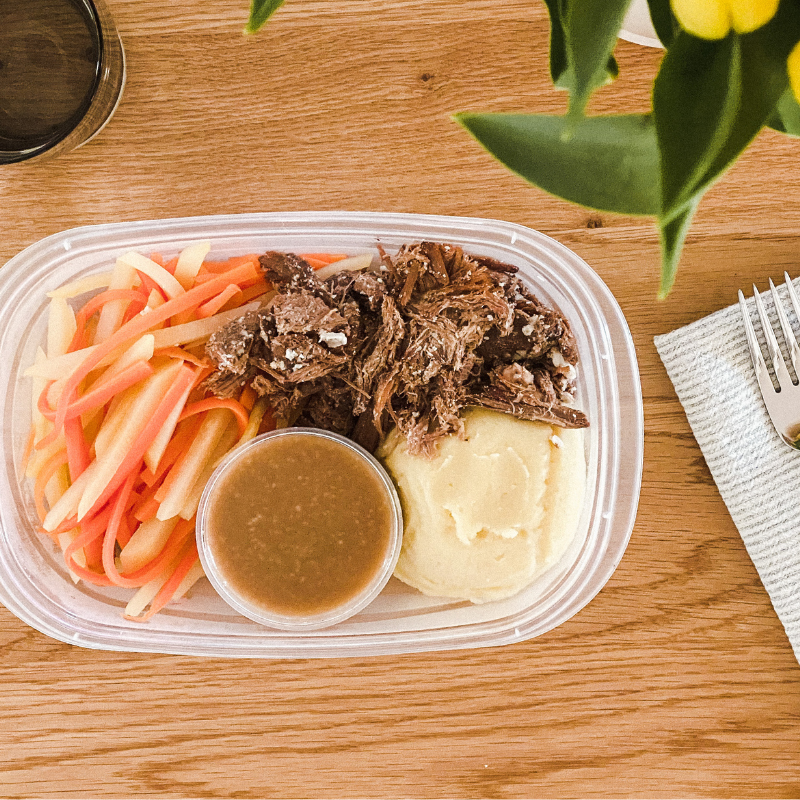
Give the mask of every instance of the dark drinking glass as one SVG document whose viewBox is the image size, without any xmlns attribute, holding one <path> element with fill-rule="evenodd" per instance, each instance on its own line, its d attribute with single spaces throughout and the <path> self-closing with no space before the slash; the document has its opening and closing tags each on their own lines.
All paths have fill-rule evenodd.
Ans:
<svg viewBox="0 0 800 800">
<path fill-rule="evenodd" d="M 0 0 L 0 165 L 56 155 L 76 148 L 94 136 L 110 118 L 120 98 L 125 78 L 124 56 L 121 43 L 112 19 L 102 0 Z"/>
</svg>

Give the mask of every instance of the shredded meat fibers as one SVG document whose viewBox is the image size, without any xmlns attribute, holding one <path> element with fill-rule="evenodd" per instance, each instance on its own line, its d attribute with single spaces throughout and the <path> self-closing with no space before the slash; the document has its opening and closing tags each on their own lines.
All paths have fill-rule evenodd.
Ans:
<svg viewBox="0 0 800 800">
<path fill-rule="evenodd" d="M 488 407 L 519 417 L 571 428 L 588 427 L 587 417 L 572 405 L 578 357 L 576 344 L 568 321 L 557 311 L 541 304 L 516 276 L 516 268 L 487 257 L 469 255 L 454 245 L 423 242 L 404 246 L 392 257 L 379 247 L 380 267 L 363 272 L 342 271 L 321 282 L 305 259 L 291 253 L 269 252 L 260 257 L 261 268 L 277 292 L 263 308 L 232 322 L 210 337 L 206 350 L 218 368 L 206 383 L 219 396 L 231 397 L 248 384 L 271 403 L 285 424 L 308 425 L 342 433 L 374 451 L 382 435 L 395 425 L 406 436 L 411 452 L 431 454 L 441 436 L 462 431 L 461 411 L 468 405 Z"/>
</svg>

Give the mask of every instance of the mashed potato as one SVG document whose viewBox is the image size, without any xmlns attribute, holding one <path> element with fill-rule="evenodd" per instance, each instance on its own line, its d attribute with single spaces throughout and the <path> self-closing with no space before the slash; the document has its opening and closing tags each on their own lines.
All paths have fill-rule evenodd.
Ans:
<svg viewBox="0 0 800 800">
<path fill-rule="evenodd" d="M 403 436 L 391 434 L 378 452 L 397 485 L 404 512 L 405 528 L 402 550 L 394 576 L 427 595 L 467 599 L 477 603 L 509 597 L 518 592 L 563 555 L 575 535 L 583 503 L 586 470 L 582 430 L 567 430 L 544 423 L 523 421 L 503 413 L 473 408 L 465 414 L 465 439 L 449 436 L 439 442 L 437 456 L 432 459 L 407 453 Z"/>
</svg>

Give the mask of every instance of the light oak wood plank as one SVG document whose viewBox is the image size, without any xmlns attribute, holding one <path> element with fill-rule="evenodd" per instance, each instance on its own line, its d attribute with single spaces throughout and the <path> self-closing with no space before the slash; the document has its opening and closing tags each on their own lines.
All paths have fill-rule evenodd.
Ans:
<svg viewBox="0 0 800 800">
<path fill-rule="evenodd" d="M 735 302 L 737 289 L 788 271 L 800 274 L 798 143 L 764 132 L 732 171 L 708 193 L 690 233 L 676 289 L 666 301 L 657 302 L 658 244 L 653 221 L 590 212 L 545 195 L 492 161 L 450 117 L 461 110 L 561 112 L 566 99 L 549 85 L 546 54 L 548 27 L 544 4 L 521 0 L 289 0 L 259 37 L 243 37 L 246 0 L 206 3 L 109 0 L 125 42 L 130 77 L 117 115 L 95 141 L 58 161 L 0 169 L 0 264 L 42 237 L 77 225 L 204 214 L 339 208 L 464 215 L 511 220 L 545 232 L 580 254 L 606 280 L 628 319 L 640 360 L 646 429 L 645 472 L 637 522 L 626 554 L 604 590 L 569 622 L 535 640 L 501 648 L 342 661 L 233 661 L 87 651 L 49 640 L 0 608 L 0 795 L 7 797 L 649 797 L 797 797 L 800 793 L 800 668 L 705 464 L 653 345 L 653 337 Z M 595 112 L 645 110 L 661 53 L 622 42 L 618 49 L 622 77 L 592 100 Z"/>
</svg>

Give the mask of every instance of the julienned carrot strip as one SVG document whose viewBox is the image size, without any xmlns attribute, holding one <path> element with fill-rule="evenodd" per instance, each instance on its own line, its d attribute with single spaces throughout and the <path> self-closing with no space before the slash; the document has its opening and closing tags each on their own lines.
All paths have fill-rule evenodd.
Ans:
<svg viewBox="0 0 800 800">
<path fill-rule="evenodd" d="M 250 386 L 246 386 L 242 391 L 238 402 L 249 412 L 251 412 L 258 396 L 254 389 Z"/>
<path fill-rule="evenodd" d="M 116 569 L 114 561 L 116 544 L 121 522 L 137 476 L 132 472 L 122 486 L 112 506 L 109 522 L 104 535 L 101 554 L 101 562 L 106 576 L 112 583 L 116 583 L 113 579 Z"/>
<path fill-rule="evenodd" d="M 147 299 L 143 295 L 142 297 L 129 303 L 122 318 L 121 325 L 127 324 L 129 321 L 142 312 L 147 305 Z"/>
<path fill-rule="evenodd" d="M 113 301 L 127 300 L 133 302 L 142 299 L 142 292 L 137 290 L 119 289 L 108 289 L 94 296 L 76 313 L 76 331 L 68 348 L 68 352 L 81 348 L 85 343 L 85 331 L 88 320 L 107 303 Z M 145 304 L 148 295 L 144 295 Z"/>
<path fill-rule="evenodd" d="M 154 368 L 148 361 L 137 361 L 107 381 L 100 380 L 94 387 L 68 407 L 66 415 L 67 420 L 80 416 L 86 412 L 96 409 L 110 401 L 113 397 L 153 374 Z M 55 410 L 50 408 L 47 404 L 40 402 L 39 411 L 47 418 L 53 420 L 55 416 Z"/>
<path fill-rule="evenodd" d="M 191 416 L 214 409 L 227 409 L 233 412 L 236 418 L 240 436 L 243 433 L 249 419 L 249 415 L 247 409 L 238 401 L 231 399 L 224 399 L 212 397 L 206 399 L 197 401 L 186 406 L 179 419 L 179 422 Z"/>
<path fill-rule="evenodd" d="M 85 438 L 80 418 L 76 416 L 66 420 L 64 428 L 70 478 L 73 483 L 85 470 L 91 461 L 88 445 Z"/>
<path fill-rule="evenodd" d="M 83 546 L 83 551 L 87 568 L 99 574 L 103 573 L 102 555 L 103 539 L 102 533 Z"/>
<path fill-rule="evenodd" d="M 308 261 L 311 259 L 321 262 L 326 265 L 342 260 L 343 260 L 349 256 L 342 254 L 318 253 L 311 253 L 307 254 L 300 254 L 300 257 Z"/>
<path fill-rule="evenodd" d="M 194 355 L 179 347 L 175 346 L 161 348 L 155 351 L 153 355 L 178 359 L 191 363 L 199 367 L 205 367 L 209 366 L 208 360 Z"/>
<path fill-rule="evenodd" d="M 112 510 L 110 506 L 106 506 L 101 512 L 86 519 L 80 522 L 79 526 L 81 531 L 67 548 L 64 553 L 67 558 L 73 553 L 91 542 L 98 536 L 102 535 L 106 528 L 110 519 Z"/>
<path fill-rule="evenodd" d="M 169 272 L 174 275 L 178 262 L 178 257 L 174 257 L 168 261 L 163 264 L 164 268 Z"/>
<path fill-rule="evenodd" d="M 134 518 L 140 522 L 144 522 L 153 518 L 156 514 L 160 503 L 154 496 L 150 496 L 147 500 L 139 504 L 133 513 Z"/>
<path fill-rule="evenodd" d="M 122 549 L 130 541 L 133 532 L 129 518 L 124 515 L 123 514 L 117 534 L 116 539 Z"/>
<path fill-rule="evenodd" d="M 37 514 L 42 523 L 47 513 L 45 506 L 45 489 L 50 480 L 53 476 L 64 464 L 68 463 L 67 451 L 63 448 L 51 456 L 45 463 L 40 470 L 36 478 L 34 486 L 34 500 Z"/>
<path fill-rule="evenodd" d="M 114 475 L 86 515 L 90 516 L 97 513 L 127 478 L 131 472 L 136 471 L 137 476 L 145 453 L 167 418 L 187 387 L 195 378 L 195 370 L 184 365 L 180 369 L 177 376 L 150 418 L 133 443 L 130 450 L 122 461 Z"/>
<path fill-rule="evenodd" d="M 134 572 L 128 573 L 119 573 L 112 558 L 105 568 L 107 575 L 113 584 L 130 588 L 138 588 L 156 577 L 178 554 L 185 546 L 188 539 L 194 530 L 194 520 L 179 520 L 159 555 L 149 563 Z M 119 542 L 119 530 L 115 537 Z"/>
<path fill-rule="evenodd" d="M 150 260 L 162 267 L 164 267 L 164 260 L 163 255 L 157 252 L 154 252 L 149 255 Z"/>
<path fill-rule="evenodd" d="M 304 255 L 303 257 L 306 262 L 315 270 L 320 269 L 323 267 L 327 266 L 332 262 L 318 258 L 308 255 Z"/>
<path fill-rule="evenodd" d="M 177 429 L 164 451 L 154 474 L 145 469 L 142 473 L 143 481 L 149 486 L 154 486 L 159 483 L 167 471 L 189 447 L 201 424 L 202 419 L 195 417 L 190 420 L 181 424 Z"/>
<path fill-rule="evenodd" d="M 154 496 L 160 504 L 164 500 L 181 471 L 182 466 L 186 459 L 189 449 L 188 447 L 180 453 L 173 463 L 171 468 L 158 488 Z"/>
<path fill-rule="evenodd" d="M 236 295 L 243 293 L 237 284 L 231 284 L 217 295 L 206 302 L 197 309 L 196 315 L 198 319 L 205 318 L 212 316 L 216 313 L 230 300 Z"/>
<path fill-rule="evenodd" d="M 49 436 L 53 441 L 62 429 L 69 404 L 74 401 L 74 395 L 81 382 L 102 359 L 119 347 L 179 313 L 195 308 L 212 297 L 231 283 L 238 283 L 252 277 L 254 270 L 252 264 L 245 264 L 220 275 L 215 279 L 195 287 L 172 299 L 147 314 L 138 316 L 128 322 L 100 344 L 84 360 L 65 383 L 57 408 L 54 429 Z"/>
<path fill-rule="evenodd" d="M 235 298 L 235 302 L 230 302 L 220 310 L 228 310 L 245 304 L 269 292 L 272 288 L 272 284 L 266 281 L 260 280 L 258 282 L 242 290 L 241 294 Z"/>
<path fill-rule="evenodd" d="M 152 291 L 156 291 L 166 302 L 167 297 L 160 285 L 148 275 L 136 269 L 136 273 L 140 280 L 141 284 L 141 290 L 148 299 Z"/>
<path fill-rule="evenodd" d="M 190 541 L 186 550 L 172 574 L 153 600 L 148 611 L 138 617 L 125 617 L 130 620 L 144 622 L 148 620 L 171 600 L 181 582 L 198 560 L 196 541 Z"/>
<path fill-rule="evenodd" d="M 70 554 L 69 558 L 65 558 L 67 568 L 79 578 L 93 585 L 109 587 L 113 585 L 106 575 L 94 571 L 82 566 L 75 561 L 74 554 Z"/>
<path fill-rule="evenodd" d="M 81 523 L 81 532 L 67 547 L 64 551 L 64 556 L 67 568 L 79 577 L 94 585 L 107 586 L 112 585 L 109 579 L 103 574 L 82 566 L 75 561 L 74 555 L 77 550 L 88 547 L 96 540 L 102 536 L 107 528 L 111 515 L 111 510 L 110 506 L 96 516 Z"/>
<path fill-rule="evenodd" d="M 78 525 L 77 515 L 74 515 L 66 519 L 51 531 L 42 530 L 41 532 L 47 534 L 45 535 L 54 536 L 75 529 Z"/>
</svg>

